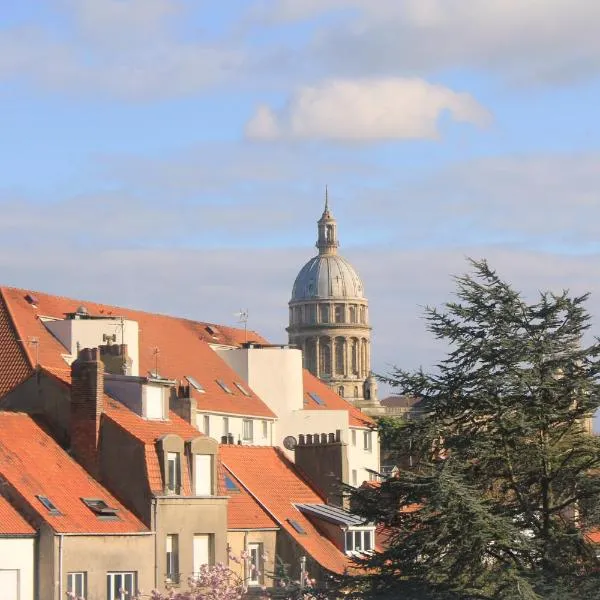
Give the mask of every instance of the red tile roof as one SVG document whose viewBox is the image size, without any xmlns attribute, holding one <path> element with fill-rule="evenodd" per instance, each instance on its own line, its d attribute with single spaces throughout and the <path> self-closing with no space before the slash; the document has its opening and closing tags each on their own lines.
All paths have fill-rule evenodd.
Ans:
<svg viewBox="0 0 600 600">
<path fill-rule="evenodd" d="M 303 373 L 304 396 L 305 404 L 303 408 L 313 410 L 347 410 L 349 413 L 349 423 L 350 427 L 360 427 L 362 428 L 375 427 L 375 421 L 356 407 L 333 391 L 332 389 L 305 369 Z M 324 401 L 325 405 L 319 405 L 307 395 L 309 391 L 317 394 Z"/>
<path fill-rule="evenodd" d="M 261 506 L 247 491 L 232 473 L 225 468 L 221 463 L 218 467 L 218 494 L 224 496 L 229 496 L 228 505 L 228 529 L 267 529 L 278 528 L 277 524 Z M 225 478 L 227 477 L 237 486 L 238 490 L 234 492 L 225 485 Z"/>
<path fill-rule="evenodd" d="M 15 328 L 8 306 L 0 294 L 0 398 L 27 378 L 32 372 L 32 364 L 28 357 L 26 350 L 27 346 L 27 342 L 21 342 L 17 340 L 25 340 Z"/>
<path fill-rule="evenodd" d="M 351 561 L 333 543 L 319 533 L 312 523 L 294 506 L 295 503 L 322 504 L 324 500 L 308 484 L 278 449 L 270 447 L 220 445 L 220 453 L 222 462 L 226 469 L 233 474 L 243 486 L 281 527 L 320 565 L 331 572 L 343 573 L 345 569 L 351 568 Z M 305 535 L 298 533 L 287 519 L 295 520 L 305 531 Z"/>
<path fill-rule="evenodd" d="M 64 369 L 66 364 L 61 355 L 65 353 L 65 348 L 45 327 L 37 315 L 63 319 L 66 313 L 73 312 L 82 304 L 86 307 L 90 315 L 117 315 L 137 322 L 139 326 L 139 351 L 140 375 L 154 370 L 154 355 L 150 349 L 160 347 L 160 371 L 162 376 L 183 381 L 186 375 L 193 376 L 205 388 L 205 393 L 197 393 L 192 389 L 199 410 L 272 418 L 276 416 L 265 403 L 244 383 L 251 395 L 247 397 L 232 384 L 241 379 L 211 348 L 209 343 L 231 345 L 241 344 L 245 338 L 245 331 L 219 325 L 212 325 L 180 318 L 56 296 L 14 288 L 2 287 L 0 292 L 20 339 L 39 338 L 39 364 L 50 369 Z M 0 353 L 0 372 L 10 372 L 10 379 L 3 387 L 13 387 L 12 381 L 26 375 L 15 346 L 4 356 Z M 228 384 L 233 393 L 228 395 L 216 382 L 219 378 Z M 256 332 L 248 332 L 248 338 L 264 341 Z M 27 295 L 36 296 L 36 307 L 26 300 Z M 30 348 L 24 347 L 33 365 Z M 208 325 L 216 332 L 214 336 L 207 331 Z M 5 331 L 10 326 L 5 315 Z M 15 335 L 8 335 L 14 345 Z"/>
<path fill-rule="evenodd" d="M 0 496 L 0 536 L 13 535 L 33 535 L 36 533 L 34 528 L 26 521 L 8 501 L 5 497 Z"/>
<path fill-rule="evenodd" d="M 140 442 L 145 445 L 146 468 L 150 489 L 155 493 L 160 494 L 165 489 L 156 448 L 156 440 L 168 434 L 176 434 L 186 441 L 205 435 L 175 413 L 169 410 L 169 421 L 148 420 L 141 417 L 120 402 L 105 394 L 104 399 L 104 418 L 109 420 Z M 57 378 L 66 385 L 71 385 L 71 374 L 70 369 L 50 369 L 43 366 L 42 370 Z M 184 494 L 191 494 L 191 484 L 186 455 L 182 459 L 182 486 Z"/>
<path fill-rule="evenodd" d="M 28 415 L 8 412 L 0 412 L 0 474 L 36 513 L 58 533 L 98 533 L 111 534 L 141 532 L 147 531 L 146 527 L 78 464 Z M 105 520 L 98 518 L 83 502 L 80 498 L 94 498 L 103 500 L 110 506 L 118 509 L 119 519 Z M 61 514 L 53 515 L 45 508 L 36 496 L 47 496 Z"/>
</svg>

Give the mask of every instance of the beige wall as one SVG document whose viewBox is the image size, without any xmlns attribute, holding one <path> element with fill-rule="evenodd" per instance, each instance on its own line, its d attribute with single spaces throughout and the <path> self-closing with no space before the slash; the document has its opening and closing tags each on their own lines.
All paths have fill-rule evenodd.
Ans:
<svg viewBox="0 0 600 600">
<path fill-rule="evenodd" d="M 263 567 L 264 580 L 263 584 L 270 588 L 273 584 L 273 580 L 272 576 L 275 568 L 276 544 L 276 540 L 278 532 L 275 530 L 249 530 L 245 531 L 228 531 L 228 542 L 232 554 L 239 558 L 242 551 L 246 549 L 250 543 L 262 543 L 265 556 Z M 246 571 L 247 566 L 244 562 L 238 563 L 232 560 L 228 560 L 228 565 L 230 569 L 245 581 L 247 576 Z"/>
<path fill-rule="evenodd" d="M 166 567 L 166 536 L 174 534 L 179 535 L 179 569 L 184 590 L 186 586 L 187 578 L 193 574 L 193 539 L 195 534 L 213 534 L 213 550 L 215 562 L 227 563 L 227 497 L 214 497 L 161 497 L 156 499 L 156 517 L 154 522 L 157 538 L 157 581 L 156 586 L 160 589 L 165 589 Z"/>
<path fill-rule="evenodd" d="M 154 583 L 154 538 L 153 534 L 108 536 L 102 535 L 63 536 L 61 541 L 61 537 L 45 526 L 40 533 L 38 573 L 39 581 L 39 600 L 63 600 L 67 590 L 68 572 L 86 572 L 87 592 L 86 600 L 105 600 L 107 591 L 107 573 L 129 571 L 137 573 L 137 588 L 143 590 L 151 590 Z M 62 579 L 60 575 L 62 561 Z"/>
</svg>

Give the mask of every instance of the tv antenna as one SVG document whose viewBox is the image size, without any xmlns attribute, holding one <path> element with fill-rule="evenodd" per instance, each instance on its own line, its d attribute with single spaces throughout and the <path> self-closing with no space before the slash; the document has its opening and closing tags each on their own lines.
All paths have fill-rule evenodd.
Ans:
<svg viewBox="0 0 600 600">
<path fill-rule="evenodd" d="M 245 342 L 247 342 L 247 324 L 249 316 L 249 312 L 248 309 L 239 309 L 241 310 L 234 315 L 238 317 L 238 323 L 243 323 L 244 325 Z"/>
</svg>

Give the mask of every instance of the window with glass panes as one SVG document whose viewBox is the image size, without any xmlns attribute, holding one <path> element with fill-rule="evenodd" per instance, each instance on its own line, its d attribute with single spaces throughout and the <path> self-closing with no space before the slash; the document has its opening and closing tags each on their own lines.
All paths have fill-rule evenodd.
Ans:
<svg viewBox="0 0 600 600">
<path fill-rule="evenodd" d="M 86 572 L 69 572 L 67 579 L 67 593 L 70 593 L 77 597 L 85 598 L 87 596 L 86 581 Z"/>
<path fill-rule="evenodd" d="M 179 580 L 179 540 L 177 534 L 168 534 L 166 537 L 166 580 L 172 583 L 177 583 Z"/>
<path fill-rule="evenodd" d="M 243 419 L 243 429 L 242 436 L 244 441 L 253 441 L 253 421 L 250 419 Z"/>
<path fill-rule="evenodd" d="M 173 493 L 178 494 L 180 489 L 180 457 L 179 453 L 173 452 L 167 452 L 167 489 Z"/>
<path fill-rule="evenodd" d="M 358 529 L 360 530 L 351 529 L 345 532 L 345 551 L 348 553 L 352 552 L 371 551 L 374 546 L 374 529 Z"/>
<path fill-rule="evenodd" d="M 109 572 L 107 575 L 107 600 L 131 600 L 136 592 L 136 572 Z"/>
</svg>

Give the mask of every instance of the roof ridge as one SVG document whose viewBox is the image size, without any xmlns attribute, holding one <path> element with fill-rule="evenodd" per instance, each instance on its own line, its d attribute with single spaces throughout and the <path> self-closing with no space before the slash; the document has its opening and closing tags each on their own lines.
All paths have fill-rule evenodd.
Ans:
<svg viewBox="0 0 600 600">
<path fill-rule="evenodd" d="M 22 336 L 13 313 L 5 295 L 5 289 L 11 289 L 4 286 L 0 286 L 0 297 L 9 317 L 10 323 L 18 337 L 15 340 L 20 348 L 20 352 L 24 355 L 29 365 L 28 365 L 33 371 L 35 365 L 27 343 L 21 339 Z"/>
<path fill-rule="evenodd" d="M 11 290 L 28 294 L 41 294 L 61 300 L 70 301 L 76 303 L 91 303 L 128 311 L 141 313 L 152 316 L 164 317 L 201 325 L 208 325 L 212 326 L 232 329 L 236 331 L 243 332 L 243 328 L 236 327 L 229 325 L 207 321 L 200 321 L 187 317 L 174 315 L 161 312 L 156 312 L 130 307 L 111 304 L 101 301 L 89 299 L 74 298 L 62 295 L 42 291 L 10 286 L 0 286 L 0 291 L 3 295 L 4 290 Z M 248 332 L 255 333 L 260 335 L 257 331 L 248 329 Z"/>
</svg>

